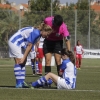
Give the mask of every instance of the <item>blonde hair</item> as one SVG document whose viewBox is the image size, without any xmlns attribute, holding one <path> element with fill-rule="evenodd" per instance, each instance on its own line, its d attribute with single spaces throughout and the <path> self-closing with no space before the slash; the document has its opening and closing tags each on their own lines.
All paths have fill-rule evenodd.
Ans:
<svg viewBox="0 0 100 100">
<path fill-rule="evenodd" d="M 42 23 L 37 27 L 40 31 L 44 31 L 47 32 L 52 33 L 53 30 L 52 29 L 50 26 L 45 24 L 46 23 Z"/>
</svg>

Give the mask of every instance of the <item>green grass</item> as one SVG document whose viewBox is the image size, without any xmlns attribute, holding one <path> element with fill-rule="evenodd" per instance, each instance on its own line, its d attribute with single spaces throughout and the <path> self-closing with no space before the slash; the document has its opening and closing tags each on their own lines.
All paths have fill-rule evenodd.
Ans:
<svg viewBox="0 0 100 100">
<path fill-rule="evenodd" d="M 74 90 L 62 90 L 44 89 L 18 89 L 14 88 L 15 86 L 15 79 L 14 75 L 13 68 L 14 61 L 10 59 L 0 59 L 0 100 L 100 100 L 100 63 L 100 59 L 83 59 L 82 63 L 81 70 L 77 70 L 77 80 L 76 89 Z M 32 71 L 30 66 L 26 66 L 26 82 L 31 82 L 36 80 L 40 77 L 37 76 L 33 76 L 32 74 Z M 52 67 L 52 72 L 56 73 L 56 67 Z M 53 84 L 52 87 L 55 87 Z"/>
</svg>

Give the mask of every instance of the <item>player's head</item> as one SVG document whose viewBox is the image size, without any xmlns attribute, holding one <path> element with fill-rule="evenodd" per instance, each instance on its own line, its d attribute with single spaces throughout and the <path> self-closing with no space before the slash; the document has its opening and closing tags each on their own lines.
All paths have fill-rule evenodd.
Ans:
<svg viewBox="0 0 100 100">
<path fill-rule="evenodd" d="M 55 15 L 54 18 L 53 25 L 59 27 L 62 25 L 63 21 L 63 19 L 61 15 Z"/>
<path fill-rule="evenodd" d="M 64 56 L 66 60 L 66 55 L 69 59 L 70 59 L 73 64 L 75 65 L 75 58 L 73 52 L 68 50 L 69 49 L 63 48 L 61 51 L 62 58 L 64 58 Z"/>
<path fill-rule="evenodd" d="M 77 41 L 77 45 L 80 45 L 80 41 L 78 39 Z"/>
<path fill-rule="evenodd" d="M 38 27 L 38 28 L 41 32 L 42 37 L 45 38 L 49 36 L 52 32 L 53 31 L 51 27 L 50 26 L 45 24 L 46 23 L 41 23 Z"/>
</svg>

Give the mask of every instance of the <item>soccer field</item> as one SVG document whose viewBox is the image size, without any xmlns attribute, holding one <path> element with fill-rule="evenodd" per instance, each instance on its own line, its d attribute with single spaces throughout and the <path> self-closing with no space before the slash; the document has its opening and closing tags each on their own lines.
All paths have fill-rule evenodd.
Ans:
<svg viewBox="0 0 100 100">
<path fill-rule="evenodd" d="M 52 85 L 53 88 L 49 89 L 16 89 L 15 86 L 15 79 L 14 75 L 13 68 L 14 61 L 10 59 L 0 59 L 0 100 L 100 100 L 100 59 L 83 59 L 82 64 L 81 70 L 77 70 L 77 80 L 76 89 L 74 90 L 60 90 L 54 89 L 55 87 L 56 86 Z M 30 82 L 34 81 L 39 78 L 38 76 L 34 76 L 32 75 L 32 71 L 30 66 L 26 66 L 26 82 Z M 56 67 L 52 67 L 52 72 L 56 73 Z"/>
</svg>

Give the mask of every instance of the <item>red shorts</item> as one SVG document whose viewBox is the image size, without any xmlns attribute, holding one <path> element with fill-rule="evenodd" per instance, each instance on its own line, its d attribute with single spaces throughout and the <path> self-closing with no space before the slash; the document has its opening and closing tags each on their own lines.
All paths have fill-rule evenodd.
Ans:
<svg viewBox="0 0 100 100">
<path fill-rule="evenodd" d="M 82 59 L 82 54 L 76 54 L 76 58 L 81 59 Z"/>
<path fill-rule="evenodd" d="M 43 58 L 44 57 L 43 48 L 38 48 L 37 53 L 37 58 Z"/>
</svg>

